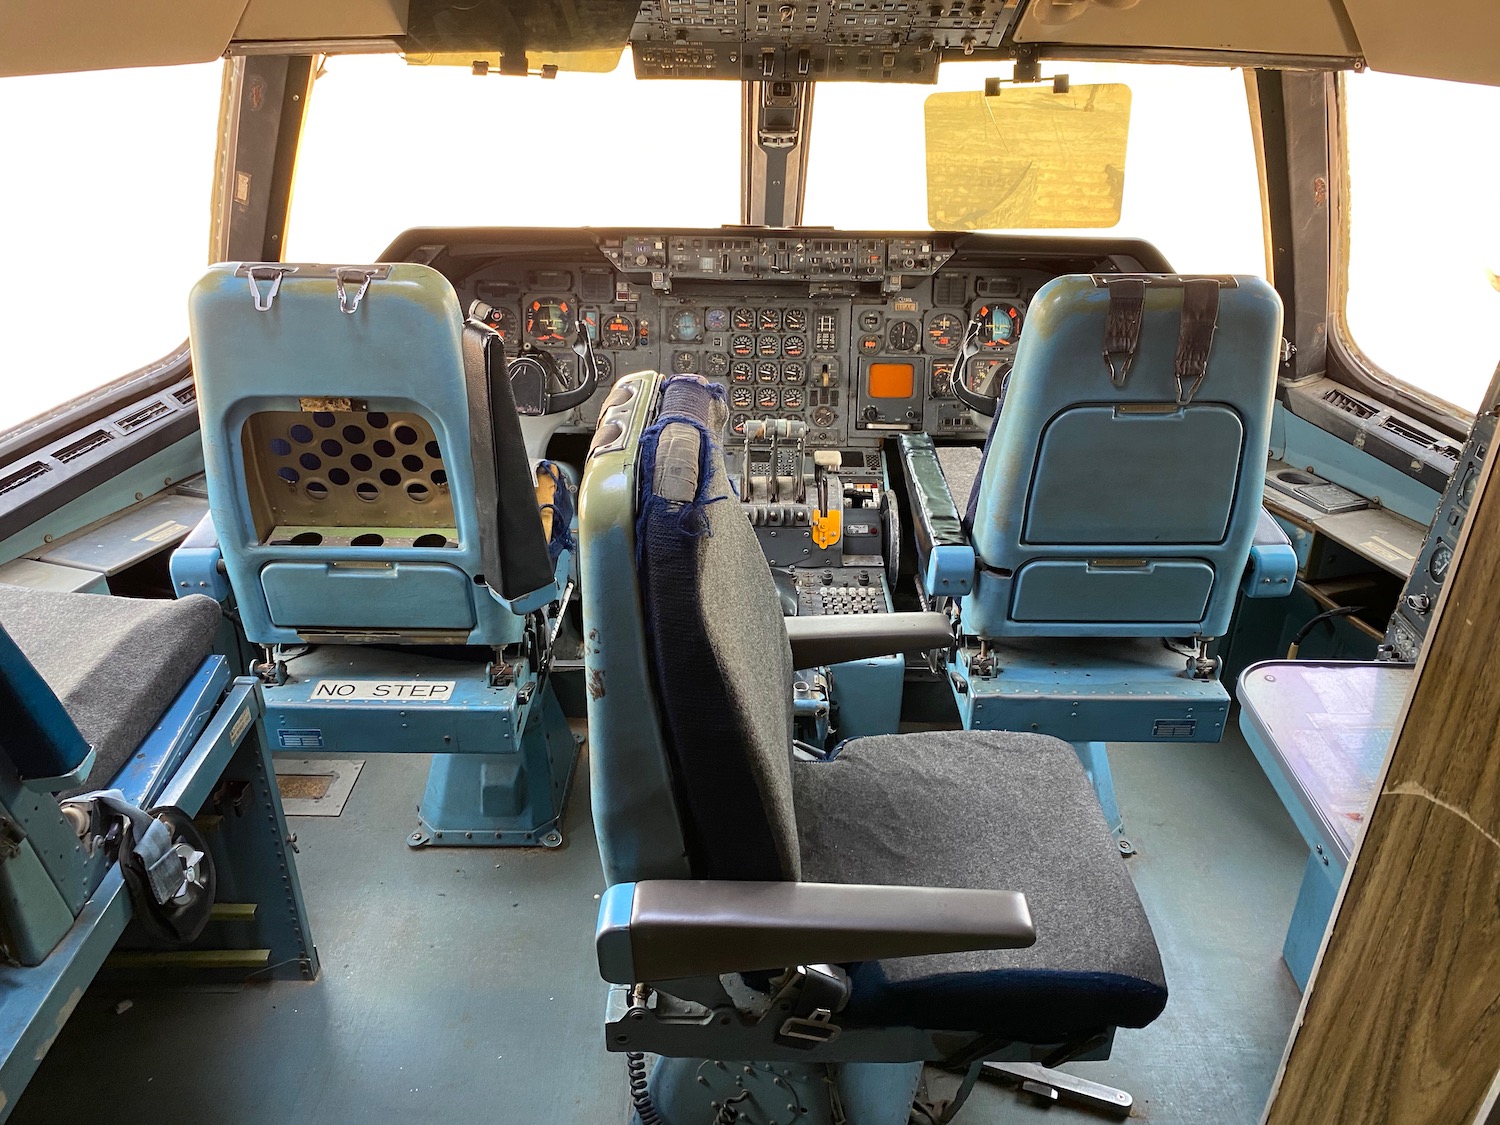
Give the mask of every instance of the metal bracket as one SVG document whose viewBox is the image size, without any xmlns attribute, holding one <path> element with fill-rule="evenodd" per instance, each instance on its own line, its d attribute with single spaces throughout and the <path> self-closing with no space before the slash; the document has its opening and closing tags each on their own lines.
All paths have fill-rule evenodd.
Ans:
<svg viewBox="0 0 1500 1125">
<path fill-rule="evenodd" d="M 262 265 L 242 265 L 234 272 L 238 275 L 247 277 L 256 311 L 264 312 L 271 310 L 283 279 L 286 275 L 297 272 L 297 266 Z M 260 281 L 268 281 L 269 285 L 263 294 L 260 285 Z"/>
<path fill-rule="evenodd" d="M 359 269 L 348 267 L 337 267 L 334 274 L 338 298 L 341 311 L 346 314 L 353 315 L 368 290 L 372 280 L 383 272 L 375 269 Z M 351 281 L 357 279 L 361 282 L 358 288 L 350 297 L 346 290 L 346 281 Z"/>
</svg>

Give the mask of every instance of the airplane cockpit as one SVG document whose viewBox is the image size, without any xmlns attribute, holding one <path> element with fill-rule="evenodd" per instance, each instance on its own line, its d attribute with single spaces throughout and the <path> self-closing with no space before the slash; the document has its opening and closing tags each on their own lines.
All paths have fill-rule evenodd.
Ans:
<svg viewBox="0 0 1500 1125">
<path fill-rule="evenodd" d="M 1500 688 L 1487 674 L 1500 504 L 1488 490 L 1500 396 L 1500 228 L 1486 190 L 1500 170 L 1500 24 L 1489 7 L 1458 1 L 1427 22 L 1369 0 L 1232 8 L 1166 0 L 745 0 L 415 0 L 406 4 L 212 0 L 196 9 L 25 5 L 0 12 L 0 135 L 19 158 L 0 194 L 15 257 L 0 274 L 0 1120 L 62 1122 L 90 1103 L 123 1120 L 340 1121 L 486 1116 L 507 1123 L 902 1125 L 1043 1121 L 1459 1123 L 1497 1120 L 1500 975 L 1493 970 Z"/>
</svg>

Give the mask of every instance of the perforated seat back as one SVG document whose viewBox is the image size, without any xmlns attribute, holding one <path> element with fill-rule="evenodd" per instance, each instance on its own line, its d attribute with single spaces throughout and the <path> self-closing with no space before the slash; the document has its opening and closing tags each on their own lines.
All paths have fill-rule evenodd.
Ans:
<svg viewBox="0 0 1500 1125">
<path fill-rule="evenodd" d="M 344 267 L 222 264 L 213 267 L 191 292 L 189 313 L 211 509 L 225 564 L 250 641 L 286 644 L 305 637 L 504 645 L 519 638 L 524 624 L 508 603 L 551 583 L 551 570 L 524 457 L 501 457 L 522 449 L 518 423 L 513 434 L 495 434 L 496 419 L 515 421 L 508 381 L 485 379 L 485 357 L 487 329 L 464 323 L 455 292 L 441 273 L 417 264 Z M 503 574 L 496 549 L 501 527 L 515 549 Z M 497 487 L 497 474 L 516 488 Z M 524 497 L 502 505 L 497 497 Z"/>
<path fill-rule="evenodd" d="M 1125 355 L 1114 354 L 1115 379 L 1105 356 L 1113 277 L 1065 276 L 1044 285 L 1031 305 L 1002 407 L 996 419 L 970 508 L 971 538 L 982 567 L 973 593 L 964 599 L 964 631 L 979 636 L 1219 636 L 1226 630 L 1259 515 L 1281 329 L 1281 304 L 1274 290 L 1259 278 L 1241 276 L 1218 279 L 1217 314 L 1201 385 L 1177 378 L 1185 287 L 1176 276 L 1150 275 L 1144 280 L 1144 300 L 1133 358 L 1117 384 Z"/>
<path fill-rule="evenodd" d="M 662 730 L 693 874 L 701 878 L 773 880 L 800 876 L 800 861 L 791 782 L 793 667 L 778 594 L 755 535 L 732 497 L 719 439 L 728 416 L 722 391 L 688 375 L 667 381 L 656 422 L 642 437 L 637 532 L 642 609 Z"/>
</svg>

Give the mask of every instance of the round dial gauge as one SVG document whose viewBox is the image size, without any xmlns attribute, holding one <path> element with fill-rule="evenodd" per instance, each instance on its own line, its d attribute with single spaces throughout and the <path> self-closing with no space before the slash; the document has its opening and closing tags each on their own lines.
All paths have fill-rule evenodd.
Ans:
<svg viewBox="0 0 1500 1125">
<path fill-rule="evenodd" d="M 1429 561 L 1429 572 L 1434 581 L 1441 583 L 1444 579 L 1453 559 L 1453 551 L 1444 543 L 1440 542 L 1435 546 Z"/>
<path fill-rule="evenodd" d="M 806 379 L 806 369 L 804 364 L 799 362 L 790 362 L 783 365 L 782 370 L 782 379 L 784 383 L 796 385 L 804 383 Z"/>
<path fill-rule="evenodd" d="M 757 389 L 756 396 L 757 406 L 763 410 L 773 410 L 778 408 L 780 404 L 780 393 L 774 386 Z"/>
<path fill-rule="evenodd" d="M 674 339 L 681 342 L 692 342 L 698 340 L 701 336 L 703 328 L 703 320 L 695 310 L 681 310 L 672 317 L 671 326 Z"/>
<path fill-rule="evenodd" d="M 778 365 L 773 362 L 762 362 L 757 365 L 756 372 L 757 381 L 764 384 L 779 382 L 780 372 Z"/>
<path fill-rule="evenodd" d="M 792 410 L 801 410 L 804 403 L 804 394 L 800 388 L 784 388 L 781 393 L 782 408 Z"/>
<path fill-rule="evenodd" d="M 1011 359 L 1007 358 L 977 358 L 970 362 L 965 373 L 965 379 L 970 390 L 977 394 L 988 396 L 997 396 L 1003 393 L 1011 368 Z"/>
<path fill-rule="evenodd" d="M 1015 306 L 1000 304 L 981 306 L 975 313 L 980 322 L 979 343 L 983 348 L 991 350 L 1009 349 L 1014 344 L 1020 329 L 1020 312 Z"/>
<path fill-rule="evenodd" d="M 1472 500 L 1479 477 L 1479 469 L 1475 466 L 1469 466 L 1461 483 L 1458 500 L 1467 506 Z"/>
<path fill-rule="evenodd" d="M 858 344 L 858 348 L 861 353 L 870 354 L 878 352 L 881 346 L 881 341 L 879 337 L 872 335 L 867 335 L 860 338 Z"/>
<path fill-rule="evenodd" d="M 815 426 L 822 429 L 826 429 L 832 426 L 837 420 L 837 412 L 832 408 L 826 405 L 815 407 L 812 416 L 812 421 Z"/>
<path fill-rule="evenodd" d="M 613 364 L 607 356 L 600 355 L 596 355 L 595 360 L 596 367 L 598 374 L 598 380 L 602 383 L 608 382 L 612 378 L 614 373 Z"/>
<path fill-rule="evenodd" d="M 484 323 L 496 331 L 504 343 L 509 344 L 516 340 L 517 322 L 517 317 L 514 311 L 506 307 L 491 307 L 489 312 L 483 317 Z"/>
<path fill-rule="evenodd" d="M 753 366 L 748 362 L 741 360 L 732 363 L 730 378 L 732 383 L 739 384 L 748 384 L 753 382 L 754 376 Z"/>
<path fill-rule="evenodd" d="M 708 309 L 705 318 L 705 325 L 709 331 L 723 331 L 728 329 L 730 322 L 730 314 L 726 309 L 720 308 Z"/>
<path fill-rule="evenodd" d="M 525 330 L 528 337 L 539 344 L 562 344 L 575 332 L 577 325 L 576 309 L 568 298 L 541 297 L 531 301 L 526 308 Z"/>
<path fill-rule="evenodd" d="M 675 351 L 672 358 L 672 368 L 675 374 L 683 374 L 696 373 L 698 366 L 697 357 L 694 352 L 685 350 Z"/>
<path fill-rule="evenodd" d="M 867 310 L 860 313 L 858 319 L 859 327 L 866 332 L 874 332 L 880 328 L 882 321 L 882 314 L 875 310 Z"/>
<path fill-rule="evenodd" d="M 705 373 L 712 377 L 722 377 L 730 371 L 730 358 L 722 352 L 709 352 L 705 360 Z"/>
<path fill-rule="evenodd" d="M 953 361 L 934 361 L 931 374 L 931 395 L 935 398 L 952 396 L 952 381 Z"/>
<path fill-rule="evenodd" d="M 760 310 L 758 320 L 759 329 L 763 332 L 776 332 L 781 329 L 782 321 L 782 315 L 780 309 L 773 307 L 765 307 Z"/>
<path fill-rule="evenodd" d="M 784 329 L 789 332 L 803 332 L 807 329 L 808 317 L 806 310 L 798 308 L 785 310 L 783 318 Z"/>
<path fill-rule="evenodd" d="M 963 322 L 958 316 L 948 313 L 940 313 L 933 316 L 928 322 L 927 333 L 928 342 L 932 349 L 942 352 L 955 352 L 961 343 Z"/>
<path fill-rule="evenodd" d="M 731 428 L 734 433 L 739 434 L 743 434 L 749 421 L 749 416 L 745 413 L 737 413 L 732 416 L 731 423 Z"/>
<path fill-rule="evenodd" d="M 806 346 L 804 336 L 793 334 L 785 337 L 782 342 L 783 351 L 786 356 L 795 358 L 800 357 L 804 354 Z"/>
<path fill-rule="evenodd" d="M 619 314 L 611 314 L 603 319 L 600 329 L 600 342 L 603 348 L 613 350 L 629 349 L 633 346 L 635 339 L 635 324 L 630 318 Z"/>
<path fill-rule="evenodd" d="M 735 334 L 731 340 L 730 347 L 733 355 L 743 358 L 752 355 L 755 349 L 755 338 L 748 334 Z"/>
<path fill-rule="evenodd" d="M 736 308 L 732 315 L 732 326 L 737 331 L 753 331 L 756 325 L 756 318 L 754 310 L 747 308 Z"/>
<path fill-rule="evenodd" d="M 754 404 L 754 390 L 749 387 L 741 387 L 737 386 L 730 389 L 730 406 L 736 410 L 749 410 Z"/>
<path fill-rule="evenodd" d="M 763 357 L 773 357 L 779 355 L 781 350 L 781 341 L 776 335 L 765 334 L 758 337 L 757 344 L 757 353 Z"/>
<path fill-rule="evenodd" d="M 915 349 L 919 341 L 919 332 L 917 326 L 914 322 L 902 320 L 891 323 L 888 333 L 888 343 L 892 351 L 907 352 Z"/>
</svg>

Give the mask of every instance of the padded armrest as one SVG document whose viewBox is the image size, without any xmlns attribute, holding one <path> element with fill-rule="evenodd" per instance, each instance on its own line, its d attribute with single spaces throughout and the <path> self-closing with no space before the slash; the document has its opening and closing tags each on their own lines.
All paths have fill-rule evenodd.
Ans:
<svg viewBox="0 0 1500 1125">
<path fill-rule="evenodd" d="M 612 885 L 602 897 L 596 932 L 596 950 L 601 976 L 611 983 L 624 984 L 786 968 L 801 964 L 840 963 L 977 950 L 1028 947 L 1037 939 L 1025 895 L 1013 891 L 816 883 L 685 880 L 654 880 Z"/>
<path fill-rule="evenodd" d="M 901 460 L 908 486 L 913 526 L 919 563 L 919 579 L 928 595 L 957 596 L 972 592 L 975 567 L 975 554 L 962 527 L 962 519 L 946 482 L 932 438 L 926 434 L 907 434 L 900 437 Z"/>
<path fill-rule="evenodd" d="M 805 668 L 907 652 L 921 652 L 936 648 L 948 648 L 954 643 L 949 619 L 940 613 L 909 612 L 905 613 L 801 616 L 784 618 L 795 668 Z"/>
<path fill-rule="evenodd" d="M 1251 598 L 1270 598 L 1287 596 L 1293 588 L 1298 565 L 1296 553 L 1284 531 L 1274 518 L 1263 507 L 1260 512 L 1241 589 L 1245 596 Z"/>
</svg>

